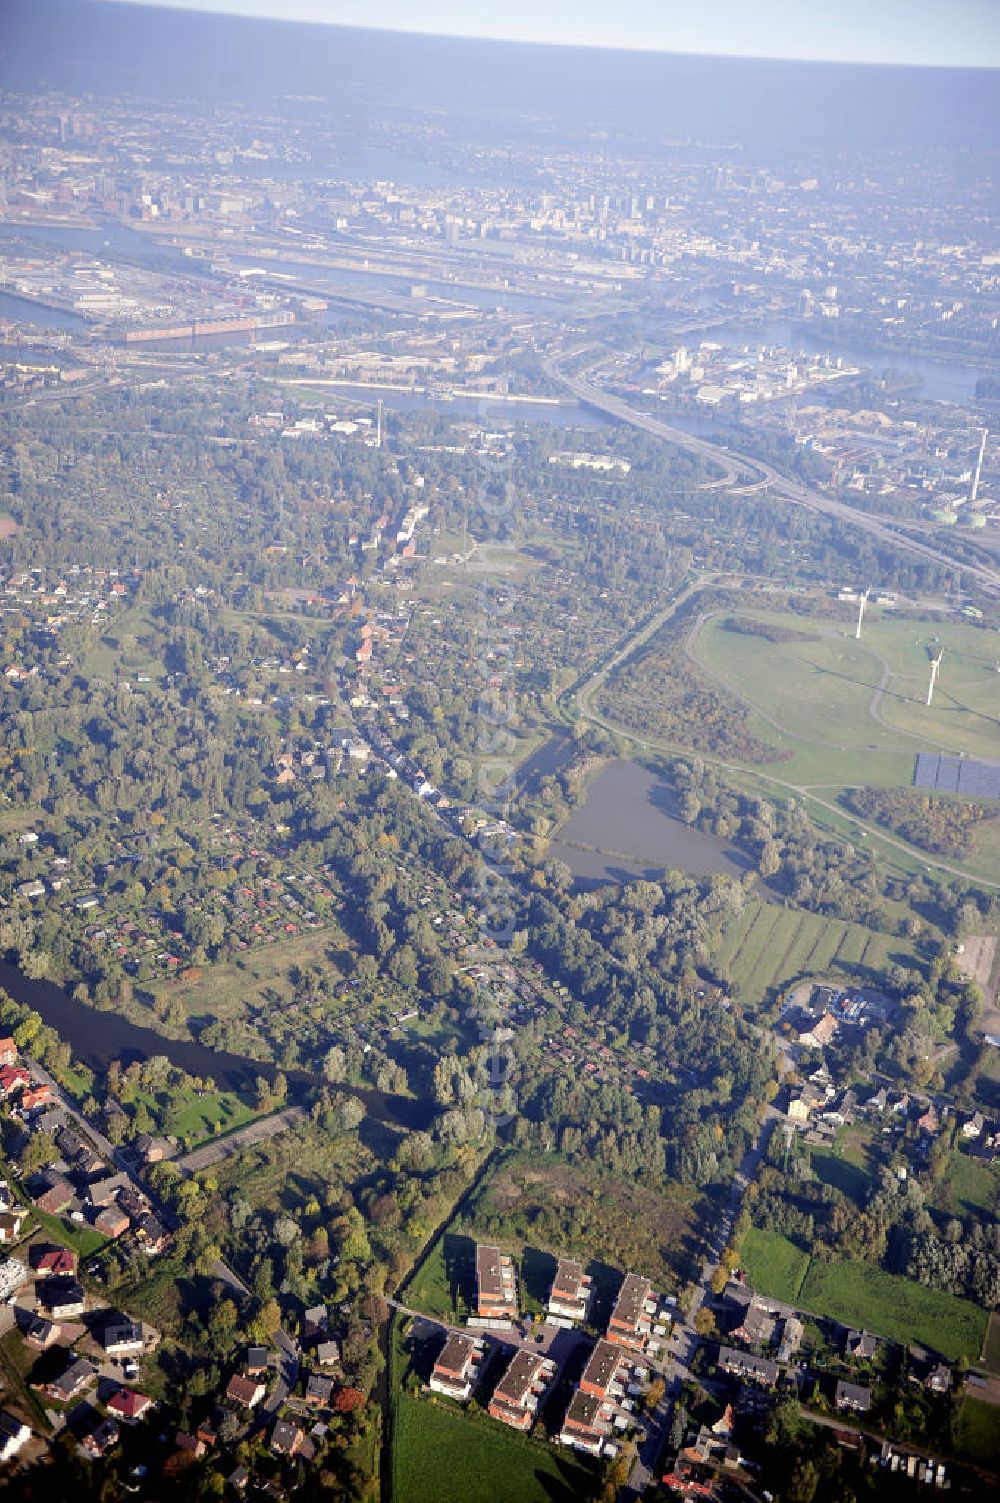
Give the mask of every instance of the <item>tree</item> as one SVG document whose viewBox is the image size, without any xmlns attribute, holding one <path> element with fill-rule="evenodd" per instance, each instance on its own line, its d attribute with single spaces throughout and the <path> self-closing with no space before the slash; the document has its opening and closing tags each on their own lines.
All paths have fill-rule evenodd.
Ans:
<svg viewBox="0 0 1000 1503">
<path fill-rule="evenodd" d="M 27 1176 L 34 1174 L 51 1164 L 58 1158 L 58 1151 L 52 1134 L 44 1131 L 38 1131 L 31 1136 L 22 1151 L 19 1160 L 22 1173 Z"/>
<path fill-rule="evenodd" d="M 714 1337 L 717 1333 L 717 1326 L 713 1313 L 704 1306 L 700 1306 L 695 1316 L 693 1324 L 697 1334 L 705 1338 Z"/>
</svg>

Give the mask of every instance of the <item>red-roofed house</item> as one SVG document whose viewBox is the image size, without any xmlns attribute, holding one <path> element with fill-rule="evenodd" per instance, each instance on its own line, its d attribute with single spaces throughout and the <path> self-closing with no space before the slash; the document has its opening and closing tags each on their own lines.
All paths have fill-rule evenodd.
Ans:
<svg viewBox="0 0 1000 1503">
<path fill-rule="evenodd" d="M 48 1248 L 32 1248 L 30 1255 L 31 1264 L 36 1273 L 48 1275 L 72 1275 L 76 1273 L 77 1261 L 75 1252 L 65 1248 L 50 1247 Z"/>
<path fill-rule="evenodd" d="M 15 1064 L 18 1056 L 18 1052 L 16 1044 L 13 1038 L 9 1037 L 0 1038 L 0 1064 L 5 1066 Z"/>
<path fill-rule="evenodd" d="M 228 1401 L 241 1407 L 252 1408 L 265 1396 L 266 1386 L 257 1379 L 249 1378 L 236 1373 L 230 1380 L 226 1392 L 226 1397 Z"/>
<path fill-rule="evenodd" d="M 26 1087 L 30 1085 L 30 1076 L 27 1070 L 23 1067 L 10 1064 L 5 1064 L 0 1067 L 0 1100 L 6 1100 Z"/>
<path fill-rule="evenodd" d="M 41 1083 L 24 1090 L 20 1103 L 22 1110 L 26 1112 L 32 1112 L 49 1103 L 52 1099 L 52 1087 L 47 1083 Z"/>
<path fill-rule="evenodd" d="M 108 1401 L 106 1406 L 109 1412 L 128 1423 L 136 1422 L 153 1406 L 154 1400 L 147 1395 L 125 1388 L 120 1388 Z"/>
</svg>

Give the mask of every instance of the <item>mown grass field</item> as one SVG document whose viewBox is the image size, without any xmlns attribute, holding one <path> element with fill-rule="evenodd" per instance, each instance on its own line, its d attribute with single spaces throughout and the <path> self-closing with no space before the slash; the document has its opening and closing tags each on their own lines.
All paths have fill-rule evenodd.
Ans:
<svg viewBox="0 0 1000 1503">
<path fill-rule="evenodd" d="M 982 1361 L 989 1370 L 996 1375 L 1000 1375 L 1000 1313 L 995 1312 L 991 1315 L 982 1355 Z"/>
<path fill-rule="evenodd" d="M 393 1503 L 535 1503 L 577 1503 L 595 1496 L 601 1473 L 567 1454 L 520 1435 L 500 1423 L 465 1414 L 441 1404 L 400 1392 L 396 1400 L 392 1463 Z"/>
<path fill-rule="evenodd" d="M 999 634 L 955 622 L 905 621 L 869 614 L 859 643 L 850 623 L 800 616 L 792 612 L 750 609 L 718 612 L 705 620 L 690 636 L 687 648 L 711 681 L 726 687 L 750 708 L 749 733 L 786 754 L 771 770 L 779 781 L 811 790 L 827 805 L 835 805 L 844 788 L 910 786 L 917 752 L 941 752 L 996 759 L 1000 742 L 996 665 L 1000 658 Z M 984 826 L 975 853 L 960 863 L 972 876 L 1000 882 L 1000 821 Z M 802 640 L 776 641 L 727 629 L 725 622 L 734 616 L 796 633 Z M 930 658 L 943 647 L 942 667 L 932 707 L 925 706 Z M 853 838 L 866 838 L 854 818 L 842 824 L 824 807 L 817 817 Z M 891 845 L 884 848 L 893 859 L 913 862 Z"/>
<path fill-rule="evenodd" d="M 920 1343 L 954 1362 L 964 1356 L 975 1362 L 981 1352 L 988 1315 L 973 1303 L 886 1272 L 870 1264 L 852 1260 L 826 1264 L 812 1258 L 801 1286 L 798 1300 L 804 1309 L 833 1318 L 848 1326 L 867 1329 L 901 1343 Z"/>
<path fill-rule="evenodd" d="M 878 980 L 897 958 L 904 964 L 911 963 L 913 952 L 909 942 L 862 926 L 752 898 L 727 926 L 714 959 L 728 968 L 735 994 L 744 1004 L 761 1005 L 796 980 L 808 976 L 840 976 L 858 983 Z"/>
<path fill-rule="evenodd" d="M 951 621 L 935 622 L 904 621 L 869 613 L 859 642 L 851 623 L 814 619 L 791 612 L 723 611 L 706 621 L 693 646 L 697 659 L 760 714 L 765 739 L 807 762 L 810 749 L 834 749 L 846 755 L 852 768 L 870 753 L 907 755 L 922 749 L 995 757 L 999 731 L 995 666 L 1000 654 L 1000 638 L 994 633 Z M 776 642 L 726 629 L 725 621 L 733 615 L 764 622 L 800 635 L 802 639 Z M 933 706 L 925 706 L 930 659 L 943 646 L 944 654 Z M 886 675 L 882 697 L 873 715 L 871 703 L 883 680 Z M 870 781 L 865 777 L 843 776 L 843 782 Z"/>
<path fill-rule="evenodd" d="M 748 1284 L 753 1290 L 788 1303 L 796 1302 L 809 1265 L 809 1255 L 780 1233 L 752 1227 L 744 1237 L 740 1251 L 741 1265 L 746 1274 Z"/>
</svg>

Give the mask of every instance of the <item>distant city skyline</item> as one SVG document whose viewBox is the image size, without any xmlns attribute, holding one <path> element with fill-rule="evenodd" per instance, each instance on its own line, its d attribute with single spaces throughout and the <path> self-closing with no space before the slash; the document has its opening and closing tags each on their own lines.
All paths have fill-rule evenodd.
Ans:
<svg viewBox="0 0 1000 1503">
<path fill-rule="evenodd" d="M 1000 67 L 1000 4 L 995 0 L 842 0 L 673 0 L 548 0 L 317 0 L 166 0 L 168 8 L 429 34 L 665 52 L 921 66 Z M 123 4 L 163 4 L 164 0 L 116 0 Z"/>
<path fill-rule="evenodd" d="M 1000 4 L 995 0 L 870 0 L 698 0 L 614 0 L 545 0 L 314 0 L 165 0 L 168 10 L 201 11 L 279 21 L 299 21 L 382 30 L 522 42 L 722 56 L 962 68 L 1000 68 Z M 116 0 L 119 5 L 155 5 L 163 0 Z"/>
</svg>

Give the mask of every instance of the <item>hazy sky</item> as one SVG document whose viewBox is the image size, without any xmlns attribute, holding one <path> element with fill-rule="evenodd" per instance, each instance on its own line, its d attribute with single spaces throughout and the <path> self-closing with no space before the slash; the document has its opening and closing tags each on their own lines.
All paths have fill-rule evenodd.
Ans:
<svg viewBox="0 0 1000 1503">
<path fill-rule="evenodd" d="M 914 64 L 1000 66 L 1000 0 L 159 0 L 178 8 L 436 33 L 670 51 Z M 124 3 L 155 3 L 151 0 L 120 0 Z"/>
</svg>

